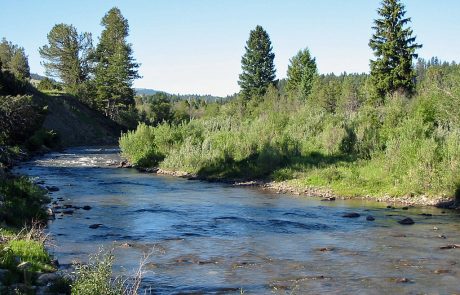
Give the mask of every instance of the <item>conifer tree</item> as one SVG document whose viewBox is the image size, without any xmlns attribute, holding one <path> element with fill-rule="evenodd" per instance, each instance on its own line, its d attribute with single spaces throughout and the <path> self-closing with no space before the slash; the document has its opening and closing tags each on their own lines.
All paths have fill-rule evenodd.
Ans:
<svg viewBox="0 0 460 295">
<path fill-rule="evenodd" d="M 28 58 L 25 52 L 24 48 L 18 46 L 10 42 L 3 38 L 0 44 L 0 61 L 4 70 L 8 71 L 13 74 L 16 79 L 23 80 L 30 78 L 30 70 L 28 62 Z"/>
<path fill-rule="evenodd" d="M 92 38 L 90 33 L 85 33 L 79 34 L 74 26 L 61 23 L 54 26 L 47 36 L 49 44 L 45 45 L 39 49 L 40 56 L 46 60 L 42 64 L 45 68 L 46 74 L 50 76 L 59 78 L 65 84 L 66 90 L 76 95 L 79 85 L 89 78 L 90 68 L 90 56 L 92 52 Z"/>
<path fill-rule="evenodd" d="M 406 17 L 405 6 L 398 0 L 382 0 L 381 6 L 378 10 L 379 18 L 374 21 L 374 33 L 369 43 L 369 45 L 374 52 L 376 59 L 370 61 L 372 82 L 376 89 L 377 93 L 381 98 L 396 91 L 401 91 L 411 95 L 415 88 L 415 73 L 412 62 L 414 58 L 417 58 L 416 49 L 423 47 L 415 42 L 416 38 L 413 35 L 413 30 L 406 25 L 412 20 Z"/>
<path fill-rule="evenodd" d="M 275 71 L 274 60 L 275 55 L 272 51 L 272 45 L 268 34 L 259 24 L 255 29 L 250 32 L 250 36 L 245 47 L 246 51 L 242 58 L 242 73 L 240 74 L 238 83 L 241 88 L 241 94 L 244 99 L 248 100 L 256 96 L 260 96 L 264 95 L 269 85 L 274 83 L 276 69 Z"/>
<path fill-rule="evenodd" d="M 301 50 L 290 60 L 290 64 L 287 71 L 287 91 L 293 94 L 302 96 L 300 98 L 306 99 L 310 95 L 313 85 L 314 79 L 317 74 L 317 70 L 316 61 L 311 55 L 307 47 L 306 49 Z"/>
<path fill-rule="evenodd" d="M 113 119 L 117 118 L 120 110 L 123 110 L 134 104 L 134 91 L 132 88 L 132 84 L 135 79 L 140 77 L 137 70 L 139 66 L 135 61 L 133 57 L 132 46 L 126 40 L 129 34 L 129 27 L 127 19 L 124 18 L 119 9 L 114 7 L 102 18 L 101 25 L 105 27 L 101 35 L 96 51 L 95 85 L 96 89 L 99 108 L 103 110 L 107 116 Z"/>
</svg>

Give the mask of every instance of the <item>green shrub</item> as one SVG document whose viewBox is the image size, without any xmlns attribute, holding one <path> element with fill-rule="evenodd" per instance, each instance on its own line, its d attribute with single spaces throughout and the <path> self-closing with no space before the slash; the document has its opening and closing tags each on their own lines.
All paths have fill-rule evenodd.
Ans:
<svg viewBox="0 0 460 295">
<path fill-rule="evenodd" d="M 43 208 L 44 203 L 49 202 L 49 198 L 44 190 L 34 184 L 28 179 L 24 177 L 20 177 L 18 178 L 14 178 L 0 179 L 0 220 L 6 222 L 8 225 L 20 227 L 27 223 L 31 223 L 33 220 L 42 221 L 47 219 L 47 215 Z"/>
<path fill-rule="evenodd" d="M 155 129 L 142 123 L 141 122 L 135 131 L 129 131 L 121 136 L 119 143 L 121 150 L 122 155 L 125 157 L 133 164 L 140 167 L 148 167 L 153 166 L 159 163 L 164 157 L 159 151 L 155 142 Z"/>
<path fill-rule="evenodd" d="M 100 252 L 90 257 L 88 264 L 79 264 L 75 265 L 74 281 L 71 286 L 72 294 L 79 295 L 92 295 L 96 294 L 101 295 L 117 295 L 124 294 L 124 289 L 121 281 L 113 278 L 112 267 L 114 259 L 114 255 L 110 252 L 104 252 L 102 249 Z"/>
</svg>

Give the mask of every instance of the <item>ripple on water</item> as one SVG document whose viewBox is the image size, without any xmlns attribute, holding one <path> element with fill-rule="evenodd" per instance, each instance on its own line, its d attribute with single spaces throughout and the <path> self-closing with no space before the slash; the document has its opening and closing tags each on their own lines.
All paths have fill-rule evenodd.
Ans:
<svg viewBox="0 0 460 295">
<path fill-rule="evenodd" d="M 381 205 L 365 202 L 346 202 L 338 200 L 329 204 L 312 199 L 276 195 L 252 189 L 234 188 L 227 185 L 211 184 L 139 173 L 132 169 L 115 169 L 106 165 L 119 160 L 118 149 L 95 148 L 83 148 L 54 153 L 22 165 L 19 170 L 61 190 L 51 195 L 57 200 L 70 200 L 74 206 L 91 205 L 92 209 L 67 216 L 50 223 L 49 230 L 57 246 L 53 251 L 64 266 L 74 259 L 84 260 L 87 255 L 97 251 L 99 244 L 109 247 L 117 246 L 116 266 L 130 270 L 136 268 L 143 253 L 156 249 L 148 262 L 151 271 L 145 275 L 144 286 L 160 294 L 188 293 L 211 294 L 231 293 L 239 294 L 241 288 L 249 294 L 286 293 L 311 293 L 315 294 L 344 293 L 357 293 L 415 294 L 421 291 L 431 294 L 454 294 L 459 292 L 458 281 L 460 272 L 459 249 L 440 249 L 444 246 L 460 243 L 460 219 L 458 214 L 433 208 L 386 209 Z M 416 223 L 408 228 L 396 223 L 403 217 L 411 217 Z M 343 212 L 359 212 L 362 216 L 353 220 L 342 218 Z M 376 218 L 374 222 L 366 221 L 366 211 Z M 92 230 L 87 227 L 99 223 L 105 226 Z M 397 283 L 407 277 L 411 283 Z"/>
</svg>

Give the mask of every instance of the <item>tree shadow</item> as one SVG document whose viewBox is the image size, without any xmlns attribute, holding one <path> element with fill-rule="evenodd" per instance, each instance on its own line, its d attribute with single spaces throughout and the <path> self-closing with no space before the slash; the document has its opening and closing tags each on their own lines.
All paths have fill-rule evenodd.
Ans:
<svg viewBox="0 0 460 295">
<path fill-rule="evenodd" d="M 197 174 L 197 178 L 212 181 L 227 181 L 232 182 L 237 181 L 260 180 L 270 180 L 282 178 L 284 180 L 293 178 L 293 174 L 297 172 L 303 172 L 312 169 L 324 168 L 337 165 L 341 163 L 349 163 L 357 160 L 357 156 L 345 155 L 327 155 L 317 152 L 312 152 L 304 157 L 298 152 L 287 152 L 277 148 L 267 145 L 260 152 L 255 153 L 244 159 L 237 161 L 230 157 L 225 157 L 216 161 L 209 165 L 200 169 Z M 288 170 L 283 172 L 285 168 Z"/>
</svg>

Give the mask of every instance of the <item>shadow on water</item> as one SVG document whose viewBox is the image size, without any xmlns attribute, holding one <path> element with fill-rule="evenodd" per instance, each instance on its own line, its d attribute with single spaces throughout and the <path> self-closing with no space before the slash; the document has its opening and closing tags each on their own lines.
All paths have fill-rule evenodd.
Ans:
<svg viewBox="0 0 460 295">
<path fill-rule="evenodd" d="M 265 146 L 260 152 L 255 153 L 244 159 L 237 161 L 228 156 L 218 160 L 207 166 L 200 169 L 197 174 L 199 178 L 210 180 L 216 180 L 233 179 L 244 180 L 263 179 L 271 177 L 274 172 L 281 169 L 289 167 L 294 172 L 299 171 L 303 171 L 316 168 L 323 168 L 341 163 L 356 162 L 356 157 L 348 155 L 327 155 L 317 152 L 312 152 L 307 156 L 301 156 L 299 152 L 291 152 L 287 150 L 275 148 L 271 146 Z M 283 175 L 284 178 L 290 178 L 290 175 Z"/>
</svg>

